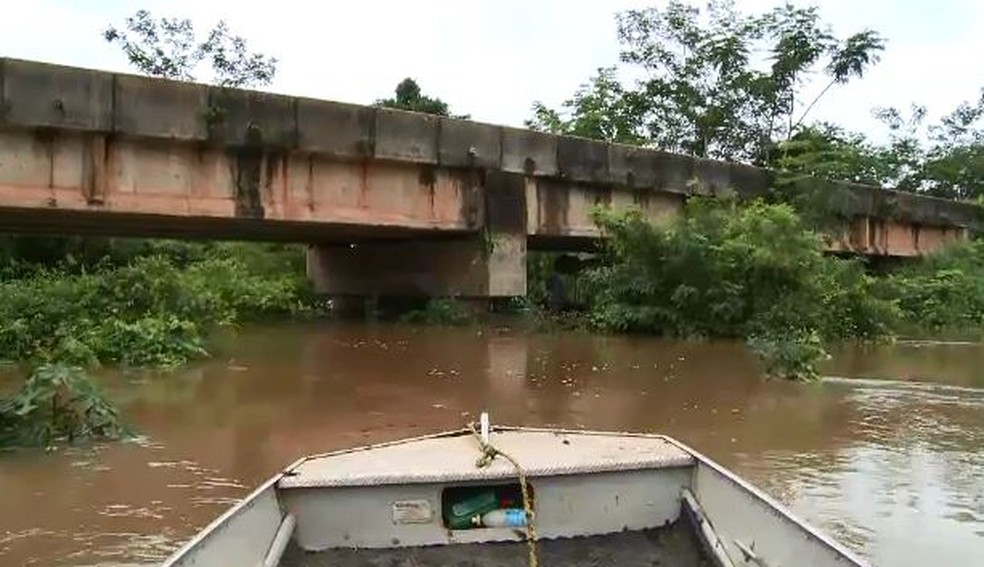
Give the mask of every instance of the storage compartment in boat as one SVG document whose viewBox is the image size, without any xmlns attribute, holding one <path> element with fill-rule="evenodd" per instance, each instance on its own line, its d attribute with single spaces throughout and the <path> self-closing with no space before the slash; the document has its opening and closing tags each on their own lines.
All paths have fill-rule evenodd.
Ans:
<svg viewBox="0 0 984 567">
<path fill-rule="evenodd" d="M 521 484 L 511 483 L 453 486 L 442 488 L 441 495 L 442 523 L 445 528 L 452 530 L 466 530 L 488 528 L 524 528 L 526 523 L 526 515 Z M 533 486 L 527 485 L 531 509 L 534 505 Z"/>
</svg>

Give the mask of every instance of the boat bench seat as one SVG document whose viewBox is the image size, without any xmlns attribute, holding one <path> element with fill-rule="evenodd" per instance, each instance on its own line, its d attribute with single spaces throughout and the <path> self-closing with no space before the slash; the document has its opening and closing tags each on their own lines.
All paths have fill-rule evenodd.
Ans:
<svg viewBox="0 0 984 567">
<path fill-rule="evenodd" d="M 405 483 L 441 483 L 516 478 L 518 472 L 508 460 L 500 456 L 482 469 L 476 465 L 482 451 L 478 438 L 469 432 L 451 435 L 433 436 L 410 441 L 375 447 L 370 451 L 359 449 L 312 457 L 304 460 L 286 472 L 279 482 L 279 488 L 300 488 L 362 486 Z M 661 437 L 619 435 L 602 433 L 514 430 L 494 430 L 490 442 L 496 449 L 513 457 L 529 477 L 693 466 L 696 461 L 688 452 Z"/>
</svg>

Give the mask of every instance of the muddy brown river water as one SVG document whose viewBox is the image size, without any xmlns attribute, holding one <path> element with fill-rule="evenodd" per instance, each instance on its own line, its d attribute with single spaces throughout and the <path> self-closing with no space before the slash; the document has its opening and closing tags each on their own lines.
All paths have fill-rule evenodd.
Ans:
<svg viewBox="0 0 984 567">
<path fill-rule="evenodd" d="M 244 330 L 215 359 L 166 375 L 105 374 L 103 385 L 142 436 L 137 442 L 58 450 L 48 455 L 32 452 L 0 454 L 0 565 L 105 566 L 154 565 L 258 483 L 303 454 L 459 427 L 486 408 L 497 422 L 657 432 L 673 435 L 731 468 L 878 566 L 980 565 L 984 558 L 984 346 L 903 344 L 882 348 L 841 348 L 823 370 L 832 378 L 814 386 L 765 381 L 741 344 L 728 342 L 687 343 L 645 338 L 602 337 L 579 334 L 528 335 L 505 325 L 481 329 L 425 329 L 379 324 L 311 324 Z"/>
</svg>

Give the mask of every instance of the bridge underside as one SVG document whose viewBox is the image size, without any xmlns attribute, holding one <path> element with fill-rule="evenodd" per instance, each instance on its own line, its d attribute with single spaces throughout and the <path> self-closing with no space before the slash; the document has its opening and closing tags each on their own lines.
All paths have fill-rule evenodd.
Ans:
<svg viewBox="0 0 984 567">
<path fill-rule="evenodd" d="M 287 242 L 311 244 L 332 244 L 345 245 L 362 242 L 400 240 L 430 240 L 437 241 L 467 238 L 473 233 L 468 231 L 437 231 L 415 228 L 351 224 L 284 221 L 204 217 L 179 217 L 152 214 L 91 212 L 5 208 L 0 208 L 0 231 L 7 233 L 48 235 L 83 235 L 146 238 L 166 238 L 200 240 L 232 240 L 266 242 Z"/>
</svg>

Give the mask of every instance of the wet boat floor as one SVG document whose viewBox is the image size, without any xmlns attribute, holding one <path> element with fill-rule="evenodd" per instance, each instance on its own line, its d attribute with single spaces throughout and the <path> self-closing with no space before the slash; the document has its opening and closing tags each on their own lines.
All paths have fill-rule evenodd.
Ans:
<svg viewBox="0 0 984 567">
<path fill-rule="evenodd" d="M 678 524 L 669 527 L 647 530 L 621 532 L 616 534 L 539 541 L 537 545 L 539 564 L 545 567 L 561 566 L 578 567 L 701 567 L 714 565 L 700 552 L 695 539 L 686 527 Z M 528 567 L 528 548 L 524 542 L 500 542 L 481 544 L 464 544 L 378 550 L 339 549 L 316 552 L 306 552 L 293 545 L 289 546 L 280 563 L 281 567 L 494 567 Z"/>
</svg>

